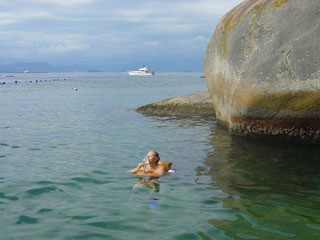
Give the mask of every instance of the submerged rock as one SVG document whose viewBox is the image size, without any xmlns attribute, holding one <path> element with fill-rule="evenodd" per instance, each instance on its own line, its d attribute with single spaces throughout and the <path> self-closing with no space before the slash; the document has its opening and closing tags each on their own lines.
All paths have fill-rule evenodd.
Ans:
<svg viewBox="0 0 320 240">
<path fill-rule="evenodd" d="M 219 23 L 208 45 L 205 60 L 205 73 L 208 89 L 213 101 L 217 119 L 226 126 L 232 133 L 240 135 L 265 135 L 320 142 L 320 5 L 320 1 L 310 0 L 245 0 L 225 15 Z"/>
</svg>

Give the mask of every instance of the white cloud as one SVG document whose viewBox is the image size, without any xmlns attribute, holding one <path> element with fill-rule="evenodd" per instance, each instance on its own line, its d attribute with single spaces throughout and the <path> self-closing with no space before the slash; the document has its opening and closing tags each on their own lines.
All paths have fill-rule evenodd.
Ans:
<svg viewBox="0 0 320 240">
<path fill-rule="evenodd" d="M 148 46 L 155 47 L 155 46 L 159 46 L 160 44 L 160 42 L 156 41 L 147 41 L 144 43 Z"/>
<path fill-rule="evenodd" d="M 207 16 L 212 16 L 214 15 L 218 17 L 221 17 L 230 10 L 234 7 L 244 1 L 242 0 L 215 0 L 217 1 L 209 0 L 199 0 L 201 1 L 193 2 L 189 2 L 183 3 L 179 6 L 182 11 L 186 11 L 189 14 L 193 14 L 195 15 L 199 14 Z"/>
<path fill-rule="evenodd" d="M 83 5 L 87 5 L 95 2 L 97 0 L 31 0 L 36 3 L 47 4 L 56 5 L 66 7 L 70 7 Z"/>
<path fill-rule="evenodd" d="M 15 23 L 16 21 L 11 19 L 3 18 L 0 16 L 0 25 L 4 25 L 11 24 Z"/>
<path fill-rule="evenodd" d="M 20 22 L 24 21 L 28 19 L 41 18 L 46 18 L 50 17 L 50 13 L 49 13 L 45 11 L 30 11 L 26 10 L 22 12 L 18 11 L 14 11 L 0 12 L 0 24 L 4 25 L 7 24 L 11 24 Z"/>
<path fill-rule="evenodd" d="M 112 16 L 113 16 L 112 19 L 123 21 L 132 22 L 142 22 L 152 13 L 148 10 L 144 9 L 119 9 L 111 12 Z M 108 16 L 110 14 L 109 12 Z"/>
<path fill-rule="evenodd" d="M 47 34 L 43 32 L 30 32 L 26 33 L 22 32 L 6 32 L 8 33 L 2 32 L 0 34 L 7 36 L 4 41 L 11 42 L 6 44 L 6 51 L 11 51 L 16 53 L 20 52 L 22 56 L 23 55 L 43 56 L 46 55 L 61 55 L 66 54 L 72 52 L 82 52 L 90 50 L 90 45 L 88 40 L 86 36 L 84 35 L 67 34 L 55 33 Z"/>
<path fill-rule="evenodd" d="M 196 41 L 200 41 L 207 40 L 204 36 L 197 36 L 193 39 Z"/>
<path fill-rule="evenodd" d="M 64 54 L 69 52 L 86 50 L 90 48 L 88 46 L 84 44 L 67 43 L 63 43 L 61 44 L 53 44 L 49 46 L 43 47 L 38 48 L 38 51 L 44 54 Z"/>
<path fill-rule="evenodd" d="M 142 1 L 146 4 L 143 6 L 139 5 L 121 6 L 121 9 L 117 4 L 111 12 L 105 13 L 106 18 L 112 21 L 119 23 L 135 24 L 134 29 L 142 32 L 154 32 L 158 31 L 160 33 L 188 33 L 200 31 L 212 31 L 214 26 L 223 15 L 238 4 L 242 2 L 242 0 L 200 0 L 196 1 L 166 1 L 156 2 Z M 103 18 L 103 14 L 99 14 Z"/>
</svg>

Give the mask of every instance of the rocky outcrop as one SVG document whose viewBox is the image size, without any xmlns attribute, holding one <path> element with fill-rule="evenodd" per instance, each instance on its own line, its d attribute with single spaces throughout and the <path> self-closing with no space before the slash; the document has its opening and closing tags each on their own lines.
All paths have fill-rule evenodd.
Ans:
<svg viewBox="0 0 320 240">
<path fill-rule="evenodd" d="M 141 113 L 148 114 L 163 116 L 173 115 L 178 116 L 195 116 L 193 115 L 201 116 L 214 116 L 214 111 L 213 104 L 208 92 L 200 92 L 202 93 L 197 93 L 169 99 L 149 104 L 138 108 L 137 111 Z"/>
<path fill-rule="evenodd" d="M 320 142 L 320 5 L 320 0 L 245 0 L 225 15 L 219 23 L 208 45 L 205 60 L 205 73 L 208 89 L 213 101 L 217 119 L 227 127 L 233 133 L 240 135 L 266 135 L 296 139 L 301 139 L 314 142 Z"/>
</svg>

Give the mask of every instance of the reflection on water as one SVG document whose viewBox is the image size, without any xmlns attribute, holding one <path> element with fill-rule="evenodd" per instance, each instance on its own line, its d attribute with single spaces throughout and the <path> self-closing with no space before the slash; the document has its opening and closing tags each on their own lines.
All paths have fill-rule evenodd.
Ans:
<svg viewBox="0 0 320 240">
<path fill-rule="evenodd" d="M 213 126 L 209 145 L 212 145 L 213 150 L 209 152 L 205 161 L 206 169 L 199 167 L 197 171 L 198 176 L 208 176 L 212 178 L 211 187 L 222 189 L 227 196 L 214 196 L 213 200 L 223 201 L 223 209 L 234 209 L 234 220 L 218 218 L 209 219 L 209 223 L 215 227 L 224 231 L 226 235 L 235 239 L 320 239 L 320 187 L 320 163 L 319 159 L 320 149 L 314 146 L 296 145 L 252 139 L 239 138 L 230 135 L 223 129 L 218 126 Z"/>
<path fill-rule="evenodd" d="M 160 208 L 158 203 L 160 199 L 155 196 L 155 193 L 159 193 L 160 189 L 160 185 L 158 179 L 159 178 L 149 177 L 139 177 L 137 183 L 132 187 L 133 192 L 135 192 L 140 189 L 150 189 L 150 195 L 148 199 L 148 204 L 150 209 L 154 209 L 159 210 Z"/>
<path fill-rule="evenodd" d="M 132 190 L 137 190 L 142 188 L 151 189 L 153 193 L 154 192 L 158 193 L 160 190 L 160 185 L 158 181 L 158 178 L 140 177 L 139 176 L 137 183 L 133 186 Z"/>
</svg>

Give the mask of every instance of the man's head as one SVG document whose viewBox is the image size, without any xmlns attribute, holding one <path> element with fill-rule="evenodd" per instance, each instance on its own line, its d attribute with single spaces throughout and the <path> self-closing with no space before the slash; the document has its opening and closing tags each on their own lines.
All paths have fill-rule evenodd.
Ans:
<svg viewBox="0 0 320 240">
<path fill-rule="evenodd" d="M 151 150 L 147 155 L 147 158 L 149 162 L 151 162 L 158 163 L 158 162 L 160 159 L 159 153 L 155 151 Z"/>
</svg>

